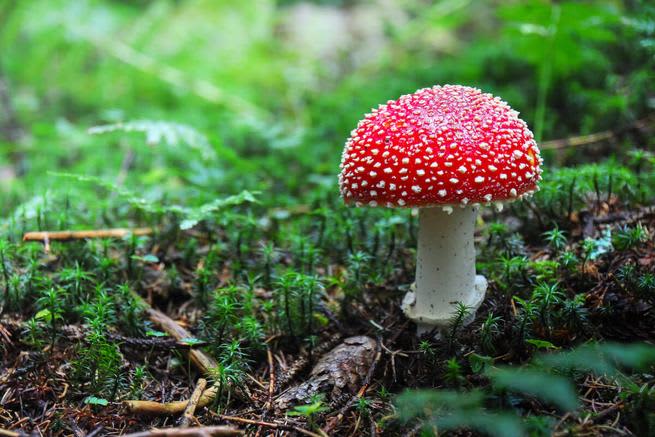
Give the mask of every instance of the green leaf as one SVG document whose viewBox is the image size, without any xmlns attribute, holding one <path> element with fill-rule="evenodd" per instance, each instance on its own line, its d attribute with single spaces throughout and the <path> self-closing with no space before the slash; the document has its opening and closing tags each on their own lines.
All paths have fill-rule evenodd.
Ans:
<svg viewBox="0 0 655 437">
<path fill-rule="evenodd" d="M 406 390 L 396 398 L 395 402 L 400 420 L 404 422 L 417 418 L 425 418 L 427 427 L 433 426 L 440 430 L 452 430 L 464 428 L 472 429 L 499 437 L 519 437 L 525 435 L 520 419 L 516 415 L 486 410 L 483 405 L 484 395 L 481 391 L 460 392 L 444 390 Z"/>
<path fill-rule="evenodd" d="M 329 408 L 323 406 L 321 400 L 307 405 L 303 405 L 295 406 L 292 411 L 287 412 L 287 416 L 293 416 L 310 417 L 315 414 L 329 410 Z"/>
<path fill-rule="evenodd" d="M 537 339 L 527 339 L 526 342 L 527 343 L 537 348 L 538 349 L 559 349 L 559 348 L 549 341 Z"/>
<path fill-rule="evenodd" d="M 136 120 L 127 122 L 92 127 L 88 129 L 88 133 L 94 135 L 110 133 L 119 131 L 126 132 L 143 132 L 146 136 L 146 141 L 148 145 L 166 145 L 175 147 L 183 144 L 200 152 L 204 159 L 212 160 L 217 158 L 214 150 L 211 146 L 206 136 L 190 126 L 173 122 L 154 120 Z"/>
<path fill-rule="evenodd" d="M 204 343 L 202 340 L 196 338 L 190 337 L 186 337 L 179 340 L 179 343 L 186 345 L 192 346 Z"/>
<path fill-rule="evenodd" d="M 599 344 L 599 348 L 606 357 L 622 366 L 634 369 L 644 369 L 651 365 L 655 364 L 655 347 L 648 344 L 633 344 L 627 345 L 615 343 Z"/>
<path fill-rule="evenodd" d="M 541 365 L 554 368 L 581 371 L 590 371 L 600 376 L 605 375 L 616 375 L 619 366 L 636 369 L 643 369 L 650 365 L 655 364 L 655 346 L 644 344 L 593 343 L 576 348 L 571 351 L 554 354 L 541 355 L 536 361 Z"/>
<path fill-rule="evenodd" d="M 142 257 L 141 256 L 142 261 L 150 263 L 157 263 L 159 262 L 159 258 L 156 256 L 152 254 L 148 254 Z"/>
<path fill-rule="evenodd" d="M 145 198 L 138 196 L 129 190 L 97 177 L 76 174 L 51 172 L 50 174 L 56 177 L 69 178 L 81 182 L 89 182 L 94 184 L 116 194 L 122 198 L 133 207 L 142 211 L 153 214 L 162 214 L 169 213 L 179 217 L 181 219 L 180 228 L 184 230 L 190 229 L 201 221 L 208 219 L 222 209 L 246 203 L 256 203 L 256 192 L 244 191 L 238 194 L 229 196 L 224 198 L 219 198 L 198 207 L 188 207 L 177 205 L 163 205 L 154 200 Z"/>
<path fill-rule="evenodd" d="M 50 310 L 46 309 L 42 309 L 35 314 L 34 318 L 38 320 L 41 319 L 45 320 L 46 322 L 50 322 L 52 319 L 52 314 Z"/>
<path fill-rule="evenodd" d="M 481 408 L 484 399 L 484 395 L 481 391 L 460 392 L 445 390 L 406 390 L 396 397 L 395 403 L 399 412 L 399 416 L 402 421 L 407 421 L 417 417 L 429 417 L 434 414 L 444 411 L 461 409 L 468 410 L 475 410 Z"/>
<path fill-rule="evenodd" d="M 155 337 L 164 337 L 169 335 L 163 332 L 151 329 L 149 329 L 144 333 L 148 336 Z"/>
<path fill-rule="evenodd" d="M 109 402 L 107 399 L 95 397 L 96 396 L 89 396 L 83 400 L 85 404 L 104 406 L 107 406 Z"/>
<path fill-rule="evenodd" d="M 486 412 L 482 411 L 475 414 L 465 411 L 459 411 L 434 420 L 437 429 L 442 430 L 452 430 L 462 428 L 467 428 L 479 431 L 492 436 L 503 437 L 521 437 L 526 435 L 523 427 L 520 418 L 510 413 L 506 413 Z"/>
<path fill-rule="evenodd" d="M 185 230 L 191 228 L 201 221 L 209 218 L 221 209 L 230 206 L 235 206 L 244 203 L 253 203 L 257 201 L 254 194 L 248 191 L 244 191 L 239 194 L 231 196 L 221 199 L 217 199 L 209 203 L 196 208 L 188 208 L 181 210 L 185 218 L 180 225 L 180 229 Z"/>
<path fill-rule="evenodd" d="M 578 399 L 573 385 L 570 380 L 564 377 L 547 373 L 543 371 L 531 369 L 515 369 L 507 367 L 499 367 L 488 370 L 486 374 L 490 379 L 495 388 L 531 395 L 539 399 L 556 405 L 567 412 L 578 408 Z"/>
<path fill-rule="evenodd" d="M 493 357 L 480 355 L 475 353 L 473 353 L 468 356 L 469 363 L 472 369 L 476 373 L 480 373 L 484 371 L 487 367 L 493 365 L 494 361 Z"/>
</svg>

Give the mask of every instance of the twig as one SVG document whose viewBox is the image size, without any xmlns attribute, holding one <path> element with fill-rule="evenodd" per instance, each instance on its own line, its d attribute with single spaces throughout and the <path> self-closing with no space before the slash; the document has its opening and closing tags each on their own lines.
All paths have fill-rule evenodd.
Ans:
<svg viewBox="0 0 655 437">
<path fill-rule="evenodd" d="M 179 341 L 185 338 L 194 337 L 191 333 L 179 325 L 172 319 L 162 312 L 149 307 L 146 311 L 150 320 L 158 325 L 168 334 Z M 204 374 L 208 374 L 210 370 L 216 368 L 218 364 L 215 359 L 200 350 L 192 349 L 187 352 L 189 358 L 198 369 Z"/>
<path fill-rule="evenodd" d="M 218 414 L 213 412 L 209 412 L 213 415 L 223 420 L 252 425 L 274 429 L 290 431 L 294 431 L 311 437 L 323 437 L 322 435 L 310 431 L 296 426 L 287 425 L 270 422 L 260 421 L 233 416 L 230 416 Z"/>
<path fill-rule="evenodd" d="M 184 412 L 189 403 L 188 400 L 169 402 L 165 403 L 153 401 L 135 400 L 126 400 L 121 403 L 127 408 L 129 412 L 135 414 L 158 415 L 177 415 Z M 196 407 L 199 408 L 205 407 L 211 403 L 217 395 L 219 387 L 218 385 L 213 385 L 205 390 L 200 397 L 197 403 Z"/>
<path fill-rule="evenodd" d="M 181 428 L 155 429 L 148 431 L 134 433 L 126 435 L 125 437 L 198 437 L 221 436 L 236 436 L 243 435 L 243 432 L 235 428 L 224 426 L 209 426 L 205 427 Z"/>
<path fill-rule="evenodd" d="M 622 224 L 632 224 L 641 220 L 649 218 L 652 216 L 655 216 L 655 207 L 651 206 L 648 206 L 632 212 L 626 213 L 613 213 L 603 217 L 594 217 L 594 224 L 609 224 L 613 223 L 618 222 Z"/>
<path fill-rule="evenodd" d="M 594 134 L 560 139 L 543 142 L 540 146 L 541 149 L 560 149 L 568 147 L 574 147 L 596 143 L 613 138 L 616 135 L 611 131 L 602 131 Z"/>
<path fill-rule="evenodd" d="M 196 408 L 201 397 L 207 385 L 207 380 L 203 378 L 199 378 L 195 388 L 184 412 L 182 417 L 180 418 L 179 425 L 181 427 L 188 427 L 193 419 Z"/>
<path fill-rule="evenodd" d="M 152 234 L 153 230 L 150 228 L 137 228 L 133 229 L 117 228 L 115 229 L 87 230 L 85 231 L 74 231 L 32 232 L 25 233 L 23 237 L 23 241 L 43 241 L 45 242 L 55 240 L 63 241 L 68 240 L 100 238 L 122 238 L 128 235 L 134 235 L 139 236 Z"/>
<path fill-rule="evenodd" d="M 652 125 L 655 121 L 655 114 L 650 114 L 648 116 L 636 121 L 630 125 L 614 130 L 608 130 L 586 135 L 541 142 L 540 147 L 542 149 L 559 149 L 579 146 L 597 143 L 614 138 L 620 134 L 633 128 L 640 129 L 644 129 Z"/>
<path fill-rule="evenodd" d="M 111 333 L 106 336 L 112 341 L 119 342 L 123 345 L 133 347 L 153 348 L 160 349 L 190 349 L 205 346 L 208 342 L 195 339 L 192 344 L 187 340 L 180 341 L 174 339 L 152 338 L 141 338 L 129 337 Z"/>
<path fill-rule="evenodd" d="M 130 337 L 110 332 L 106 334 L 108 339 L 123 346 L 138 348 L 159 349 L 167 350 L 176 349 L 192 349 L 206 346 L 208 342 L 192 337 L 188 337 L 181 340 L 161 338 L 150 338 Z M 65 325 L 60 328 L 68 341 L 82 342 L 86 341 L 88 330 L 81 329 L 76 325 Z M 0 342 L 11 344 L 11 332 L 7 331 L 0 322 Z M 141 303 L 141 296 L 137 297 Z M 11 329 L 20 329 L 19 325 L 17 327 Z"/>
<path fill-rule="evenodd" d="M 86 435 L 86 437 L 94 437 L 100 433 L 105 428 L 101 425 L 100 425 L 96 427 L 96 428 Z"/>
<path fill-rule="evenodd" d="M 174 415 L 183 413 L 189 403 L 189 400 L 163 403 L 153 401 L 133 400 L 123 401 L 123 405 L 131 412 L 137 414 L 164 415 Z M 175 321 L 163 313 L 150 307 L 138 294 L 134 293 L 134 296 L 147 308 L 146 311 L 150 320 L 157 324 L 167 333 L 179 341 L 185 338 L 193 337 L 191 333 L 177 324 Z M 188 357 L 203 374 L 207 374 L 209 370 L 218 366 L 218 363 L 211 357 L 200 350 L 192 350 L 187 351 Z M 215 383 L 214 385 L 203 391 L 197 403 L 197 407 L 202 407 L 206 406 L 212 402 L 218 393 L 220 385 Z"/>
<path fill-rule="evenodd" d="M 68 423 L 75 437 L 84 437 L 86 436 L 86 432 L 85 432 L 80 428 L 78 424 L 74 418 L 70 418 Z"/>
<path fill-rule="evenodd" d="M 15 437 L 19 437 L 21 433 L 17 432 L 8 430 L 0 428 L 0 436 Z"/>
<path fill-rule="evenodd" d="M 269 378 L 268 393 L 267 400 L 264 406 L 265 411 L 261 415 L 261 421 L 265 420 L 271 411 L 272 407 L 273 398 L 275 391 L 275 369 L 273 355 L 270 346 L 267 341 L 266 345 L 267 351 L 267 359 L 269 371 Z M 263 431 L 263 427 L 258 427 L 255 437 L 259 437 Z"/>
<path fill-rule="evenodd" d="M 619 402 L 599 412 L 594 416 L 588 415 L 590 416 L 585 417 L 583 422 L 566 430 L 554 432 L 565 422 L 566 416 L 561 419 L 555 426 L 553 429 L 553 436 L 560 437 L 571 435 L 571 434 L 576 435 L 583 432 L 589 425 L 597 424 L 612 414 L 619 413 L 624 407 L 623 402 Z"/>
<path fill-rule="evenodd" d="M 269 370 L 269 380 L 268 395 L 268 399 L 266 404 L 266 408 L 269 412 L 272 407 L 272 400 L 275 390 L 275 370 L 273 356 L 270 348 L 267 344 L 267 355 Z"/>
</svg>

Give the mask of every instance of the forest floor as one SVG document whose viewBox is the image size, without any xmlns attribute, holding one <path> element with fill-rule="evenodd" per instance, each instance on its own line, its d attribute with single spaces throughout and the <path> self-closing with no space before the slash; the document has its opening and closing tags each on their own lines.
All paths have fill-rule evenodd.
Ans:
<svg viewBox="0 0 655 437">
<path fill-rule="evenodd" d="M 585 255 L 584 242 L 638 227 L 648 236 L 655 232 L 655 208 L 617 209 L 611 196 L 608 202 L 595 199 L 586 210 L 574 212 L 566 249 L 553 244 L 526 244 L 521 247 L 523 263 L 505 277 L 491 280 L 486 300 L 469 326 L 453 325 L 452 332 L 440 339 L 416 338 L 415 327 L 401 312 L 399 303 L 413 276 L 413 250 L 400 247 L 393 275 L 378 283 L 365 282 L 356 298 L 348 299 L 339 285 L 327 285 L 313 317 L 319 325 L 309 343 L 290 334 L 286 324 L 263 340 L 261 347 L 250 349 L 242 375 L 232 377 L 228 365 L 207 351 L 207 333 L 201 328 L 204 312 L 197 300 L 197 270 L 190 269 L 178 248 L 184 239 L 195 238 L 197 254 L 209 253 L 216 237 L 212 232 L 188 231 L 176 237 L 172 245 L 155 233 L 139 257 L 154 256 L 144 267 L 133 287 L 141 292 L 127 291 L 139 302 L 137 316 L 149 327 L 145 336 L 130 335 L 119 323 L 109 327 L 102 339 L 112 346 L 100 348 L 99 355 L 84 356 L 82 348 L 98 349 L 88 318 L 77 323 L 59 323 L 51 312 L 30 318 L 25 312 L 5 311 L 1 320 L 2 362 L 0 421 L 6 425 L 3 435 L 53 434 L 98 435 L 179 426 L 225 425 L 252 435 L 288 434 L 323 435 L 417 435 L 422 423 L 401 424 L 392 402 L 394 394 L 408 387 L 472 388 L 489 386 L 489 379 L 477 369 L 473 356 L 494 365 L 527 363 L 537 350 L 554 350 L 592 338 L 596 340 L 638 341 L 654 339 L 650 299 L 633 291 L 625 271 L 627 265 L 646 273 L 655 270 L 655 246 L 652 238 L 638 237 L 620 250 L 600 251 L 598 255 Z M 589 374 L 575 378 L 581 408 L 568 413 L 530 396 L 502 402 L 525 416 L 546 417 L 554 435 L 642 435 L 633 426 L 648 426 L 646 415 L 613 379 Z M 536 316 L 528 322 L 521 316 L 527 305 L 513 298 L 501 281 L 532 281 L 521 276 L 535 269 L 542 271 L 554 268 L 560 301 L 567 296 L 584 295 L 575 314 L 558 325 Z M 85 242 L 75 240 L 49 243 L 48 252 L 37 242 L 34 258 L 43 274 L 61 277 L 61 264 L 66 255 L 83 249 Z M 105 258 L 114 260 L 118 275 L 132 276 L 122 254 L 109 245 Z M 105 398 L 89 397 L 100 373 L 110 371 Z M 258 302 L 274 301 L 272 289 L 255 285 L 250 292 Z M 572 266 L 547 265 L 567 251 L 579 255 Z M 544 339 L 521 341 L 515 325 L 524 321 L 532 326 L 530 337 Z M 495 237 L 479 234 L 476 239 L 488 251 Z M 228 284 L 232 274 L 229 260 L 218 273 Z M 33 320 L 51 322 L 55 331 L 50 334 L 47 326 L 29 327 Z M 179 274 L 174 285 L 164 270 L 175 268 Z M 191 397 L 196 411 L 182 415 Z M 213 430 L 214 435 L 230 435 L 222 428 Z M 344 269 L 338 265 L 327 265 L 328 270 Z M 487 326 L 492 318 L 505 322 Z M 512 215 L 505 215 L 504 223 L 512 223 Z M 97 283 L 91 275 L 80 280 Z"/>
</svg>

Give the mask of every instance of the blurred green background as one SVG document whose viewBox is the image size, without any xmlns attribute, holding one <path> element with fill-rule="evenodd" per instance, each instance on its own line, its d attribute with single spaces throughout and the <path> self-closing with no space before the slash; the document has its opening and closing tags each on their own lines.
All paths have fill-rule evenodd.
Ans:
<svg viewBox="0 0 655 437">
<path fill-rule="evenodd" d="M 77 212 L 78 218 L 50 222 L 53 227 L 108 224 L 97 206 L 113 198 L 93 185 L 52 173 L 63 172 L 94 176 L 152 199 L 196 205 L 243 190 L 258 191 L 265 206 L 289 206 L 320 196 L 337 197 L 336 176 L 344 141 L 358 120 L 372 107 L 421 87 L 449 83 L 475 86 L 504 98 L 526 119 L 539 141 L 623 128 L 648 115 L 655 108 L 655 7 L 648 1 L 577 1 L 369 0 L 318 1 L 268 0 L 67 0 L 1 0 L 0 5 L 0 216 L 5 229 L 20 216 L 24 222 L 57 203 Z M 569 164 L 598 159 L 597 155 L 572 150 L 557 158 L 547 154 L 547 165 Z M 623 148 L 651 147 L 652 139 L 640 144 L 622 144 L 601 156 L 620 155 Z M 132 125 L 119 126 L 89 133 L 89 127 L 132 121 Z M 114 129 L 143 131 L 147 135 L 112 133 Z"/>
</svg>

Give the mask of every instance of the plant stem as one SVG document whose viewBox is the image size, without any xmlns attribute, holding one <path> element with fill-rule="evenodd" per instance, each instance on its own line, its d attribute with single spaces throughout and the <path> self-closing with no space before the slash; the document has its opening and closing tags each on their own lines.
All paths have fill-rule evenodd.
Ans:
<svg viewBox="0 0 655 437">
<path fill-rule="evenodd" d="M 289 287 L 285 285 L 284 289 L 285 307 L 285 314 L 287 319 L 287 323 L 289 331 L 289 335 L 294 338 L 293 332 L 291 316 L 290 312 L 289 291 Z"/>
<path fill-rule="evenodd" d="M 537 101 L 535 113 L 535 138 L 537 142 L 541 141 L 543 133 L 548 91 L 550 86 L 552 71 L 552 57 L 554 46 L 554 41 L 556 37 L 561 13 L 561 7 L 557 4 L 553 4 L 551 10 L 551 18 L 546 46 L 539 71 L 538 80 L 538 88 Z"/>
<path fill-rule="evenodd" d="M 4 299 L 4 303 L 5 307 L 8 304 L 9 300 L 10 287 L 9 286 L 9 275 L 7 269 L 4 248 L 0 252 L 0 265 L 2 268 L 3 277 L 5 284 Z"/>
</svg>

